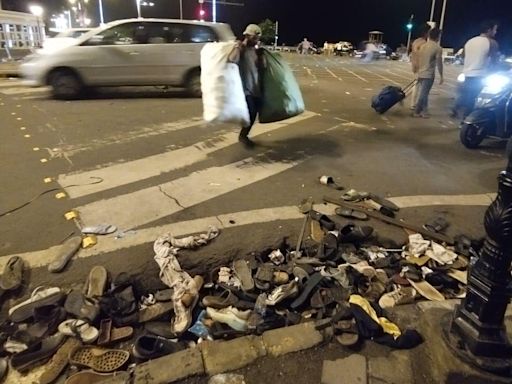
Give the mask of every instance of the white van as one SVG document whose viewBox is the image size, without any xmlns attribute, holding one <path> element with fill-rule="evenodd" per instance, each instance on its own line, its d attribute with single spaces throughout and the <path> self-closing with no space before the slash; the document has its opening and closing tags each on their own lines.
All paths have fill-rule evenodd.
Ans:
<svg viewBox="0 0 512 384">
<path fill-rule="evenodd" d="M 217 41 L 231 41 L 235 40 L 232 30 L 227 24 L 214 23 L 186 20 L 158 19 L 129 19 L 115 21 L 93 30 L 80 37 L 71 45 L 55 52 L 47 52 L 41 51 L 27 57 L 21 65 L 20 72 L 26 84 L 33 86 L 51 85 L 53 96 L 58 99 L 71 99 L 78 98 L 86 87 L 105 86 L 136 86 L 163 85 L 185 87 L 191 95 L 201 96 L 200 79 L 200 52 L 205 43 Z"/>
</svg>

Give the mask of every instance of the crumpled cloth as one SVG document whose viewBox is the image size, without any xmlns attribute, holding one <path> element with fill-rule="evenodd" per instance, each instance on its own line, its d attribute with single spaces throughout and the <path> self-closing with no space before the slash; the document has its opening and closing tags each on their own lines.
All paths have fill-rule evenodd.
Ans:
<svg viewBox="0 0 512 384">
<path fill-rule="evenodd" d="M 411 234 L 413 235 L 409 235 L 408 254 L 414 256 L 419 257 L 425 254 L 425 252 L 429 249 L 431 242 L 428 240 L 423 239 L 422 235 L 420 234 Z"/>
<path fill-rule="evenodd" d="M 371 305 L 366 299 L 359 295 L 351 295 L 349 299 L 349 303 L 357 305 L 363 309 L 375 322 L 381 326 L 384 332 L 392 335 L 396 339 L 402 334 L 398 326 L 386 318 L 384 317 L 378 317 L 376 312 Z"/>
<path fill-rule="evenodd" d="M 436 261 L 442 265 L 447 264 L 451 264 L 458 257 L 456 253 L 432 241 L 432 248 L 427 250 L 425 253 L 427 256 Z"/>
<path fill-rule="evenodd" d="M 219 229 L 211 225 L 207 232 L 197 235 L 176 239 L 169 233 L 158 237 L 153 246 L 155 254 L 154 259 L 159 266 L 160 270 L 159 276 L 163 283 L 174 290 L 172 299 L 174 306 L 174 310 L 177 318 L 182 314 L 186 313 L 186 308 L 182 302 L 182 298 L 187 293 L 197 297 L 198 289 L 192 277 L 186 272 L 182 270 L 176 256 L 181 248 L 185 248 L 190 249 L 205 245 L 211 240 L 215 238 L 219 235 Z"/>
</svg>

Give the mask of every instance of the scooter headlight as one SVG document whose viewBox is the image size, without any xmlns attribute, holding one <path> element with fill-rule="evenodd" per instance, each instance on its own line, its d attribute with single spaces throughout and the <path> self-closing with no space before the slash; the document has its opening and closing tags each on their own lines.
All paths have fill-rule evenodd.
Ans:
<svg viewBox="0 0 512 384">
<path fill-rule="evenodd" d="M 484 79 L 484 86 L 483 93 L 492 94 L 496 94 L 501 92 L 510 82 L 510 78 L 506 76 L 498 74 L 494 74 L 489 76 Z"/>
<path fill-rule="evenodd" d="M 462 74 L 459 74 L 457 78 L 457 82 L 461 83 L 465 82 L 465 77 L 464 73 L 460 73 Z"/>
</svg>

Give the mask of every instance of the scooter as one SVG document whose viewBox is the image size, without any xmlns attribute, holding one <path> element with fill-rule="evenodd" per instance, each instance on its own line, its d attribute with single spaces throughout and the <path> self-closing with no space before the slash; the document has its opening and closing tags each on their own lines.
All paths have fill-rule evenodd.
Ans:
<svg viewBox="0 0 512 384">
<path fill-rule="evenodd" d="M 484 80 L 484 86 L 477 99 L 473 110 L 462 122 L 460 128 L 460 140 L 465 147 L 472 149 L 477 148 L 485 138 L 508 139 L 512 136 L 512 73 L 498 73 L 487 76 Z M 512 151 L 512 142 L 510 145 Z M 507 146 L 507 153 L 509 149 Z"/>
</svg>

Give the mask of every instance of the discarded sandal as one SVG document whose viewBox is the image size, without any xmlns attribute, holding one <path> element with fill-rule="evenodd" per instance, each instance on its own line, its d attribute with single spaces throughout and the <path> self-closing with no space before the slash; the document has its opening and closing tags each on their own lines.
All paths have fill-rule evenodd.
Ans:
<svg viewBox="0 0 512 384">
<path fill-rule="evenodd" d="M 337 207 L 335 210 L 336 215 L 341 216 L 346 218 L 362 220 L 368 220 L 368 215 L 365 213 L 357 210 L 346 208 Z"/>
<path fill-rule="evenodd" d="M 44 339 L 29 346 L 28 348 L 21 352 L 14 354 L 11 359 L 11 367 L 20 372 L 24 372 L 46 361 L 52 357 L 64 341 L 65 336 L 57 332 L 55 335 Z"/>
<path fill-rule="evenodd" d="M 334 324 L 335 333 L 337 342 L 343 346 L 349 347 L 353 346 L 358 343 L 359 339 L 359 334 L 358 330 L 357 325 L 354 319 L 350 320 L 340 320 Z"/>
<path fill-rule="evenodd" d="M 56 304 L 62 301 L 65 295 L 60 288 L 56 287 L 45 288 L 43 287 L 36 287 L 32 293 L 30 298 L 10 308 L 8 312 L 10 319 L 14 322 L 22 322 L 33 316 L 34 309 L 39 308 L 43 306 Z"/>
<path fill-rule="evenodd" d="M 69 353 L 80 345 L 80 341 L 74 338 L 68 338 L 60 347 L 50 361 L 45 365 L 45 370 L 39 379 L 39 384 L 48 384 L 52 383 L 57 379 L 68 364 L 68 359 Z"/>
<path fill-rule="evenodd" d="M 115 379 L 119 379 L 119 381 L 114 381 L 117 383 L 125 383 L 129 382 L 130 374 L 124 371 L 120 371 L 112 373 L 99 373 L 92 370 L 86 370 L 75 373 L 67 378 L 64 384 L 93 384 L 103 382 L 110 382 Z"/>
<path fill-rule="evenodd" d="M 99 346 L 103 346 L 130 338 L 133 335 L 134 331 L 133 327 L 129 326 L 119 327 L 114 327 L 112 323 L 112 319 L 102 319 L 100 323 L 99 333 L 97 343 Z"/>
<path fill-rule="evenodd" d="M 334 222 L 328 216 L 316 211 L 312 210 L 309 211 L 309 216 L 310 216 L 312 220 L 318 221 L 320 223 L 321 227 L 328 231 L 330 231 L 334 230 L 336 226 Z"/>
<path fill-rule="evenodd" d="M 235 260 L 233 263 L 233 269 L 236 276 L 240 279 L 241 285 L 242 290 L 246 292 L 254 289 L 254 283 L 248 263 L 246 260 Z"/>
<path fill-rule="evenodd" d="M 0 288 L 5 291 L 10 290 L 14 290 L 18 288 L 22 283 L 24 264 L 23 259 L 17 256 L 14 256 L 9 259 L 4 268 L 3 274 L 0 277 Z"/>
<path fill-rule="evenodd" d="M 335 183 L 334 179 L 333 177 L 324 175 L 319 178 L 319 182 L 323 185 L 325 185 L 336 190 L 343 190 L 344 188 Z"/>
<path fill-rule="evenodd" d="M 373 233 L 373 228 L 369 226 L 357 226 L 351 223 L 340 229 L 340 241 L 342 242 L 355 243 L 362 242 L 370 237 Z"/>
<path fill-rule="evenodd" d="M 449 224 L 446 219 L 445 219 L 441 217 L 436 217 L 438 218 L 431 219 L 426 222 L 423 227 L 424 229 L 437 233 L 443 232 L 444 230 L 448 228 Z"/>
<path fill-rule="evenodd" d="M 369 194 L 366 192 L 359 192 L 354 189 L 349 189 L 351 190 L 346 191 L 341 197 L 343 200 L 351 202 L 357 202 L 368 198 Z"/>
<path fill-rule="evenodd" d="M 100 225 L 84 227 L 81 231 L 83 234 L 87 234 L 104 235 L 110 234 L 116 231 L 117 227 L 113 225 L 109 224 L 100 224 Z"/>
<path fill-rule="evenodd" d="M 218 296 L 205 296 L 202 300 L 203 306 L 218 309 L 224 308 L 230 306 L 236 305 L 239 300 L 235 295 L 228 290 L 224 290 L 222 294 Z"/>
<path fill-rule="evenodd" d="M 158 319 L 172 311 L 174 307 L 173 302 L 169 301 L 170 302 L 158 302 L 152 305 L 146 307 L 140 310 L 138 314 L 138 321 L 141 323 L 152 321 Z"/>
<path fill-rule="evenodd" d="M 106 373 L 115 371 L 121 368 L 128 360 L 130 356 L 129 352 L 117 349 L 108 349 L 91 346 L 81 346 L 72 351 L 69 356 L 69 363 L 90 368 L 98 372 Z"/>
<path fill-rule="evenodd" d="M 86 281 L 84 288 L 84 293 L 86 297 L 91 298 L 98 298 L 104 295 L 107 284 L 108 277 L 108 273 L 106 269 L 102 266 L 94 266 L 91 270 Z"/>
<path fill-rule="evenodd" d="M 79 236 L 74 236 L 66 240 L 61 246 L 55 259 L 48 266 L 48 271 L 53 273 L 57 273 L 63 270 L 66 266 L 70 259 L 77 253 L 80 248 L 82 244 L 82 238 Z"/>
<path fill-rule="evenodd" d="M 77 319 L 70 319 L 61 323 L 58 328 L 59 332 L 67 336 L 75 337 L 84 343 L 88 344 L 94 342 L 98 338 L 99 332 L 96 328 L 88 324 L 86 321 Z"/>
</svg>

